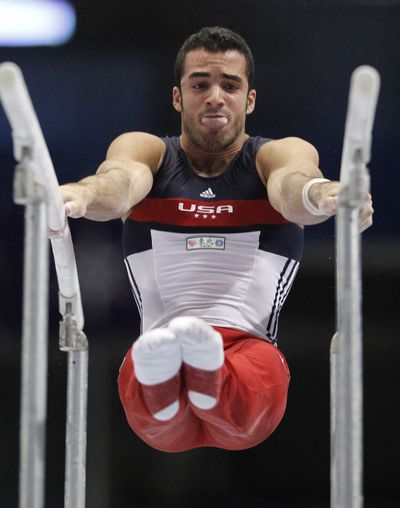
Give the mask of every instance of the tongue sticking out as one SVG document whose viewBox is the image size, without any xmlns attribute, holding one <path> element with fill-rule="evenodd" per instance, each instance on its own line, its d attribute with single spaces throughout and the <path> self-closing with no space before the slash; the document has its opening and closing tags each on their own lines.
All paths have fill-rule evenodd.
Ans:
<svg viewBox="0 0 400 508">
<path fill-rule="evenodd" d="M 227 118 L 223 116 L 219 117 L 209 117 L 205 116 L 201 118 L 201 123 L 208 128 L 217 129 L 224 127 L 228 122 Z"/>
</svg>

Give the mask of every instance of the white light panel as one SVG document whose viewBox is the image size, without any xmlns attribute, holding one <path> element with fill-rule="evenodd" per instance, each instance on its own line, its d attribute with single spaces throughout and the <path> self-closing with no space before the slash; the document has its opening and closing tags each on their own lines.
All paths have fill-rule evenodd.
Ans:
<svg viewBox="0 0 400 508">
<path fill-rule="evenodd" d="M 74 35 L 76 24 L 76 13 L 74 8 L 67 0 L 0 0 L 0 46 L 36 46 L 44 45 L 48 46 L 65 44 Z"/>
</svg>

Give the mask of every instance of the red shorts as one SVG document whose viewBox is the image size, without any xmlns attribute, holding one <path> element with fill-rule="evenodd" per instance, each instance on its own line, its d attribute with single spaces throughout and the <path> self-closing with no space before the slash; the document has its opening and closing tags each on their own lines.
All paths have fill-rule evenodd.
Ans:
<svg viewBox="0 0 400 508">
<path fill-rule="evenodd" d="M 152 417 L 145 404 L 141 386 L 135 376 L 134 367 L 130 350 L 127 354 L 121 367 L 118 380 L 119 394 L 128 422 L 134 432 L 145 442 L 154 448 L 170 452 L 179 452 L 198 447 L 215 447 L 233 450 L 239 450 L 249 448 L 258 444 L 267 438 L 277 427 L 285 412 L 290 374 L 285 358 L 277 348 L 263 339 L 252 337 L 241 331 L 224 328 L 214 327 L 222 335 L 224 343 L 225 359 L 222 369 L 222 388 L 218 404 L 213 409 L 202 410 L 195 407 L 188 400 L 183 382 L 180 397 L 180 409 L 174 417 L 167 421 L 159 421 Z"/>
</svg>

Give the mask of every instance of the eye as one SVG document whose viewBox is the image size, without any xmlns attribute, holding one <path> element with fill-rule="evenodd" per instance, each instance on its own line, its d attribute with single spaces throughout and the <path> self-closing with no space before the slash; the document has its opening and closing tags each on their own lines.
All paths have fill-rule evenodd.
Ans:
<svg viewBox="0 0 400 508">
<path fill-rule="evenodd" d="M 206 88 L 207 88 L 207 83 L 203 82 L 199 82 L 201 83 L 196 83 L 192 85 L 192 88 L 196 90 L 202 90 Z"/>
<path fill-rule="evenodd" d="M 237 84 L 233 83 L 227 83 L 224 85 L 224 89 L 230 92 L 233 92 L 237 90 L 238 88 Z"/>
</svg>

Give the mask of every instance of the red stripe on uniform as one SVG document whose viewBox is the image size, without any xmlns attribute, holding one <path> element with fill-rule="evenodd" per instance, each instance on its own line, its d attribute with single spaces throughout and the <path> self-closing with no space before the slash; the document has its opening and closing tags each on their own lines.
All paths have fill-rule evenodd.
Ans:
<svg viewBox="0 0 400 508">
<path fill-rule="evenodd" d="M 132 209 L 129 219 L 140 222 L 154 222 L 182 226 L 206 226 L 210 227 L 233 226 L 248 226 L 258 224 L 283 224 L 288 222 L 282 215 L 273 208 L 267 199 L 257 200 L 244 200 L 214 201 L 206 202 L 187 199 L 171 198 L 166 199 L 154 198 L 146 198 Z"/>
</svg>

